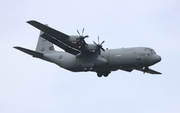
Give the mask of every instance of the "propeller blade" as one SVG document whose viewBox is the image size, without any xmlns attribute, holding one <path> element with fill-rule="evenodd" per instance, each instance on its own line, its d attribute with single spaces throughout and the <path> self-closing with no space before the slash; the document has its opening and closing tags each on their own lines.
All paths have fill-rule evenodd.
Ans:
<svg viewBox="0 0 180 113">
<path fill-rule="evenodd" d="M 105 50 L 105 49 L 101 47 L 100 50 L 101 48 L 104 52 Z"/>
<path fill-rule="evenodd" d="M 99 45 L 97 43 L 93 41 L 93 43 L 97 46 Z"/>
<path fill-rule="evenodd" d="M 100 44 L 102 45 L 105 41 L 104 41 Z"/>
<path fill-rule="evenodd" d="M 85 36 L 84 37 L 84 38 L 88 38 L 90 36 L 87 35 Z"/>
<path fill-rule="evenodd" d="M 98 37 L 98 45 L 99 43 L 99 35 Z"/>
<path fill-rule="evenodd" d="M 77 29 L 77 33 L 81 36 L 78 30 Z"/>
<path fill-rule="evenodd" d="M 84 27 L 82 31 L 82 37 L 84 32 Z"/>
<path fill-rule="evenodd" d="M 99 50 L 99 56 L 101 53 L 100 48 Z"/>
<path fill-rule="evenodd" d="M 83 40 L 81 41 L 85 44 L 87 43 Z"/>
</svg>

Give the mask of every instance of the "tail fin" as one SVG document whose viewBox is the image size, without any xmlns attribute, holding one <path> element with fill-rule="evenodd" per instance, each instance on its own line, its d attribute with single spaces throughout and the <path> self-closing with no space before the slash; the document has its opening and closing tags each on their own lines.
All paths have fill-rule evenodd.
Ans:
<svg viewBox="0 0 180 113">
<path fill-rule="evenodd" d="M 43 53 L 47 53 L 55 51 L 53 44 L 42 37 L 40 36 L 44 33 L 41 31 L 40 33 L 38 42 L 36 48 L 36 52 Z"/>
</svg>

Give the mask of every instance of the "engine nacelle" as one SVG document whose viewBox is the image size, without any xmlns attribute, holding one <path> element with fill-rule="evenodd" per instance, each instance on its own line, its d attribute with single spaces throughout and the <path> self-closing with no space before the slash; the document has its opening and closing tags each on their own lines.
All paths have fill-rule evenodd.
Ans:
<svg viewBox="0 0 180 113">
<path fill-rule="evenodd" d="M 83 48 L 82 49 L 83 52 L 96 52 L 98 48 L 97 47 L 97 46 L 93 44 L 89 44 L 87 45 Z"/>
</svg>

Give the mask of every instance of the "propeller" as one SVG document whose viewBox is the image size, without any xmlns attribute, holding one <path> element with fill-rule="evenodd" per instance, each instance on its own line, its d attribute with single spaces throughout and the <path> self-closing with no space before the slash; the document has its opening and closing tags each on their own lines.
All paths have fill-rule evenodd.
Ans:
<svg viewBox="0 0 180 113">
<path fill-rule="evenodd" d="M 80 42 L 83 41 L 85 43 L 84 39 L 90 36 L 87 36 L 89 35 L 83 36 L 84 32 L 84 28 L 83 27 L 82 34 L 80 34 L 80 33 L 77 29 L 77 33 L 78 33 L 80 37 L 78 38 Z"/>
<path fill-rule="evenodd" d="M 102 44 L 106 41 L 102 41 L 100 45 L 99 40 L 99 35 L 98 37 L 98 45 L 97 43 L 93 41 L 93 43 L 97 46 L 99 54 L 100 55 L 101 54 L 101 50 L 104 51 L 106 50 L 102 47 Z"/>
</svg>

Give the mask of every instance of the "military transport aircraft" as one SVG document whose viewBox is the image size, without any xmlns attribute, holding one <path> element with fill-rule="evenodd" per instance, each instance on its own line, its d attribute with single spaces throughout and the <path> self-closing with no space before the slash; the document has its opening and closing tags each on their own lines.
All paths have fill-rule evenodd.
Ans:
<svg viewBox="0 0 180 113">
<path fill-rule="evenodd" d="M 13 47 L 21 51 L 33 56 L 34 57 L 54 63 L 61 67 L 70 71 L 77 72 L 85 72 L 89 71 L 96 72 L 98 77 L 102 77 L 102 76 L 106 77 L 113 71 L 115 71 L 119 69 L 125 71 L 130 72 L 133 70 L 138 70 L 143 72 L 144 73 L 157 74 L 161 74 L 161 73 L 153 70 L 148 67 L 151 66 L 161 61 L 161 57 L 155 53 L 153 49 L 146 47 L 120 48 L 122 49 L 107 49 L 105 50 L 102 46 L 102 45 L 105 41 L 99 43 L 99 36 L 98 39 L 98 43 L 94 42 L 91 44 L 86 43 L 85 38 L 89 37 L 87 36 L 83 36 L 84 30 L 83 28 L 81 35 L 77 29 L 77 31 L 79 35 L 71 36 L 70 36 L 45 25 L 33 20 L 26 23 L 28 23 L 41 31 L 37 45 L 36 50 L 37 51 L 35 51 L 20 47 Z M 65 51 L 66 52 L 60 51 L 55 51 L 53 44 L 59 47 Z"/>
</svg>

